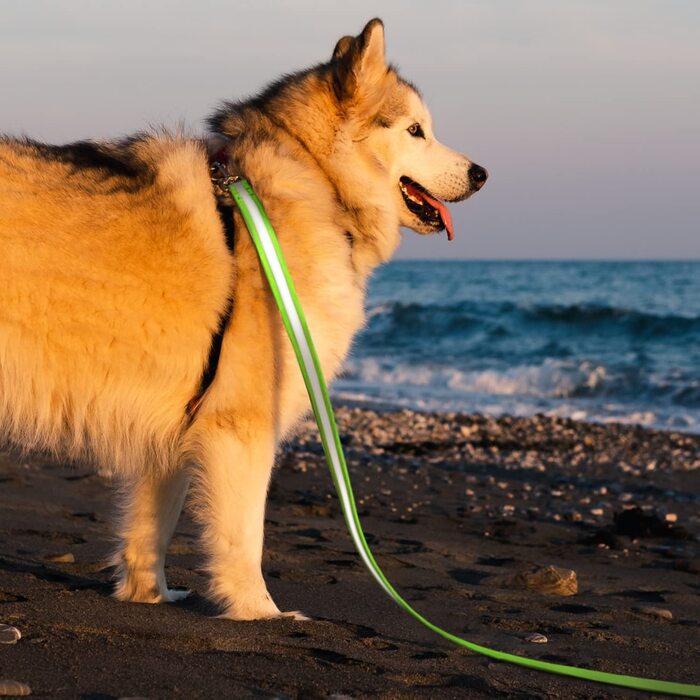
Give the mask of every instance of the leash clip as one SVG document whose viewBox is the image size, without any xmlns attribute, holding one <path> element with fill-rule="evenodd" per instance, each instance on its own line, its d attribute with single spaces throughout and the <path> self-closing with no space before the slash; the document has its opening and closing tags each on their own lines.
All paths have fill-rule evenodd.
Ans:
<svg viewBox="0 0 700 700">
<path fill-rule="evenodd" d="M 231 175 L 228 170 L 225 164 L 219 161 L 213 161 L 210 166 L 210 178 L 212 182 L 216 187 L 221 195 L 230 197 L 230 193 L 228 189 L 230 186 L 242 178 L 238 175 Z"/>
</svg>

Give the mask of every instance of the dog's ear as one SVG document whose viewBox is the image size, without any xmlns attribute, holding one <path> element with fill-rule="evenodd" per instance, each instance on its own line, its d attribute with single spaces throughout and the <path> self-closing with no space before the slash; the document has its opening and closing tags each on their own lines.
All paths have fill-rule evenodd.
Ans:
<svg viewBox="0 0 700 700">
<path fill-rule="evenodd" d="M 343 36 L 337 43 L 333 52 L 332 61 L 340 61 L 342 58 L 348 51 L 351 47 L 354 41 L 354 38 L 350 36 Z"/>
<path fill-rule="evenodd" d="M 333 54 L 332 64 L 335 70 L 334 79 L 334 85 L 336 93 L 341 100 L 360 97 L 372 92 L 386 74 L 384 31 L 383 22 L 376 18 L 367 23 L 361 34 L 355 38 L 349 37 L 344 37 L 339 40 Z"/>
<path fill-rule="evenodd" d="M 360 45 L 359 54 L 355 71 L 359 79 L 373 81 L 383 77 L 386 72 L 384 30 L 383 22 L 376 17 L 366 25 L 358 39 Z"/>
</svg>

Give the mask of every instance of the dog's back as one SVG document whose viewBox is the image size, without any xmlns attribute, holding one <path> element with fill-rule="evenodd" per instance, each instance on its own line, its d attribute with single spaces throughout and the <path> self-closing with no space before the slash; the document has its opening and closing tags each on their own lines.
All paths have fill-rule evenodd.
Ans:
<svg viewBox="0 0 700 700">
<path fill-rule="evenodd" d="M 126 472 L 168 464 L 184 418 L 184 408 L 196 389 L 211 339 L 231 285 L 232 264 L 222 234 L 207 173 L 207 156 L 200 142 L 153 135 L 113 147 L 86 143 L 56 148 L 26 141 L 0 140 L 0 434 L 21 447 L 52 451 L 70 459 L 88 459 L 106 471 Z"/>
</svg>

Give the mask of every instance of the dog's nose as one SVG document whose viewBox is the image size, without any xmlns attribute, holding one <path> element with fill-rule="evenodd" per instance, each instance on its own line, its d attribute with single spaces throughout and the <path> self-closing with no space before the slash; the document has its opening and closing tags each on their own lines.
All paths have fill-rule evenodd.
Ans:
<svg viewBox="0 0 700 700">
<path fill-rule="evenodd" d="M 472 163 L 468 172 L 470 181 L 473 187 L 477 190 L 481 189 L 488 177 L 488 173 L 487 170 L 478 164 Z"/>
</svg>

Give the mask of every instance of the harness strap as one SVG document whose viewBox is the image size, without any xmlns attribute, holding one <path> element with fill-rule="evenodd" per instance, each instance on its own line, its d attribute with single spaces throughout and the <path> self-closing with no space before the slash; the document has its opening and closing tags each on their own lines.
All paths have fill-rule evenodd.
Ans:
<svg viewBox="0 0 700 700">
<path fill-rule="evenodd" d="M 197 393 L 190 400 L 186 407 L 186 414 L 190 421 L 193 420 L 204 398 L 205 393 L 211 385 L 215 378 L 219 363 L 224 334 L 229 324 L 233 309 L 233 296 L 228 299 L 226 307 L 220 317 L 217 329 L 212 337 L 207 362 L 203 369 Z M 231 206 L 227 206 L 218 200 L 217 209 L 224 231 L 227 248 L 232 255 L 235 250 L 235 228 Z M 212 175 L 212 181 L 220 192 L 221 183 L 216 175 L 221 169 L 225 170 L 228 163 L 228 158 L 223 148 L 213 156 L 210 168 Z"/>
</svg>

